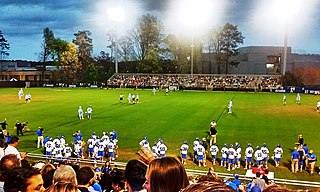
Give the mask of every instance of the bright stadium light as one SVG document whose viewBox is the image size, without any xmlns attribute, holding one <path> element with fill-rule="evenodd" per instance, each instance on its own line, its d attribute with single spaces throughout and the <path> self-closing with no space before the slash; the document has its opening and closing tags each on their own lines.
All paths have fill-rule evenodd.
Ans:
<svg viewBox="0 0 320 192">
<path fill-rule="evenodd" d="M 119 28 L 117 27 L 119 23 L 123 22 L 125 16 L 123 8 L 119 7 L 111 7 L 113 8 L 108 8 L 108 16 L 110 21 L 115 21 L 116 23 L 116 29 Z M 115 37 L 115 73 L 118 73 L 118 36 L 116 32 Z"/>
</svg>

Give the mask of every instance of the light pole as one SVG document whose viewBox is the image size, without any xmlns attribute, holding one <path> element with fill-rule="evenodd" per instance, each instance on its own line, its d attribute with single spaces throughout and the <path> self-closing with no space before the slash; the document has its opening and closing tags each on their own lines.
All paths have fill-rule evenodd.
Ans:
<svg viewBox="0 0 320 192">
<path fill-rule="evenodd" d="M 108 8 L 108 16 L 110 21 L 115 21 L 116 28 L 115 41 L 115 73 L 118 73 L 118 32 L 119 32 L 118 28 L 118 24 L 124 20 L 124 12 L 123 8 L 119 7 Z"/>
</svg>

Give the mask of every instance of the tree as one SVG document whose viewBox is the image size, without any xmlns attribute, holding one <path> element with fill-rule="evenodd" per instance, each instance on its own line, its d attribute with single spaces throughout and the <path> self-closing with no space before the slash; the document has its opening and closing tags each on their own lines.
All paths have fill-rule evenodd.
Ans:
<svg viewBox="0 0 320 192">
<path fill-rule="evenodd" d="M 93 45 L 91 36 L 91 32 L 87 30 L 82 30 L 84 31 L 79 31 L 79 32 L 74 34 L 76 38 L 73 41 L 74 44 L 77 45 L 78 49 L 78 59 L 82 66 L 82 68 L 79 75 L 83 78 L 86 73 L 88 66 L 92 63 L 93 59 L 92 60 Z"/>
<path fill-rule="evenodd" d="M 238 27 L 237 25 L 233 25 L 229 23 L 225 24 L 220 32 L 221 42 L 221 49 L 223 52 L 225 57 L 226 69 L 226 74 L 228 74 L 229 63 L 232 66 L 237 66 L 239 63 L 240 62 L 232 61 L 230 63 L 229 58 L 236 55 L 237 55 L 239 51 L 238 49 L 238 45 L 243 43 L 244 38 L 245 38 L 239 30 L 238 32 Z"/>
<path fill-rule="evenodd" d="M 221 42 L 222 38 L 220 37 L 221 33 L 220 34 L 221 29 L 217 28 L 214 28 L 210 30 L 207 36 L 208 37 L 207 44 L 206 48 L 208 52 L 210 65 L 211 65 L 211 55 L 213 55 L 215 62 L 217 66 L 217 71 L 219 75 L 221 73 L 222 61 L 222 57 Z"/>
<path fill-rule="evenodd" d="M 162 30 L 163 32 L 163 25 L 159 19 L 155 16 L 149 15 L 151 14 L 146 14 L 141 17 L 138 22 L 136 30 L 132 30 L 131 35 L 132 41 L 134 42 L 135 48 L 135 54 L 139 62 L 139 70 L 144 71 L 148 64 L 152 63 L 155 64 L 154 61 L 159 60 L 160 54 L 161 44 L 163 41 L 164 36 Z M 151 58 L 154 57 L 156 58 Z"/>
<path fill-rule="evenodd" d="M 59 38 L 52 40 L 50 47 L 51 47 L 51 55 L 52 59 L 57 65 L 58 66 L 60 65 L 61 61 L 61 57 L 62 53 L 66 51 L 68 48 L 68 42 Z"/>
<path fill-rule="evenodd" d="M 0 60 L 1 60 L 5 57 L 9 56 L 9 52 L 8 52 L 10 48 L 10 46 L 8 42 L 5 38 L 3 33 L 0 29 Z"/>
<path fill-rule="evenodd" d="M 43 80 L 44 77 L 44 73 L 46 69 L 46 62 L 49 57 L 52 53 L 52 47 L 51 49 L 52 42 L 55 40 L 53 32 L 47 27 L 43 30 L 43 41 L 41 45 L 42 49 L 43 49 L 41 53 L 38 55 L 40 56 L 42 61 L 43 61 L 42 74 L 41 79 Z"/>
<path fill-rule="evenodd" d="M 60 55 L 61 63 L 60 69 L 61 69 L 63 73 L 62 80 L 67 83 L 76 83 L 79 78 L 79 71 L 81 71 L 82 66 L 78 59 L 77 47 L 76 46 L 74 43 L 68 43 L 67 46 L 66 50 Z"/>
</svg>

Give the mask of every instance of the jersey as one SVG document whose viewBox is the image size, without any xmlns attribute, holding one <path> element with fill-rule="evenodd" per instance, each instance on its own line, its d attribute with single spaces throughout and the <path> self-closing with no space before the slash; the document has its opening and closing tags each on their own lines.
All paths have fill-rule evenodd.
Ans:
<svg viewBox="0 0 320 192">
<path fill-rule="evenodd" d="M 109 153 L 113 153 L 114 151 L 115 146 L 113 142 L 109 142 L 107 146 L 108 150 Z"/>
<path fill-rule="evenodd" d="M 229 149 L 227 147 L 223 147 L 221 150 L 222 156 L 222 158 L 227 158 L 228 156 Z"/>
<path fill-rule="evenodd" d="M 166 145 L 162 143 L 162 144 L 159 145 L 158 149 L 160 156 L 165 156 L 166 155 L 167 147 Z"/>
<path fill-rule="evenodd" d="M 251 157 L 253 156 L 253 152 L 254 152 L 252 147 L 247 147 L 245 152 L 245 156 L 250 158 Z"/>
<path fill-rule="evenodd" d="M 48 141 L 47 143 L 46 141 L 45 148 L 46 148 L 46 152 L 48 152 L 52 153 L 53 149 L 54 149 L 54 145 L 52 141 Z"/>
<path fill-rule="evenodd" d="M 267 147 L 262 147 L 261 149 L 263 158 L 267 158 L 269 154 L 269 151 Z"/>
<path fill-rule="evenodd" d="M 228 159 L 235 159 L 236 153 L 235 149 L 233 148 L 229 148 L 228 151 Z"/>
<path fill-rule="evenodd" d="M 240 159 L 241 157 L 242 150 L 239 146 L 236 150 L 236 158 Z"/>
<path fill-rule="evenodd" d="M 60 147 L 61 141 L 60 143 L 60 139 L 57 138 L 53 140 L 54 146 L 56 147 Z"/>
<path fill-rule="evenodd" d="M 198 157 L 199 156 L 200 156 L 204 155 L 205 151 L 205 149 L 202 145 L 198 145 L 196 149 Z"/>
<path fill-rule="evenodd" d="M 219 150 L 219 149 L 216 145 L 212 145 L 210 148 L 210 151 L 212 156 L 216 156 Z"/>
<path fill-rule="evenodd" d="M 68 146 L 69 147 L 65 147 L 63 151 L 64 155 L 64 157 L 68 158 L 71 157 L 72 153 L 72 148 Z"/>
<path fill-rule="evenodd" d="M 187 154 L 189 146 L 186 144 L 182 144 L 180 148 L 181 154 Z"/>
<path fill-rule="evenodd" d="M 263 158 L 263 154 L 261 150 L 259 149 L 257 150 L 256 150 L 254 154 L 254 158 L 258 161 L 261 161 Z"/>
<path fill-rule="evenodd" d="M 274 149 L 275 158 L 281 158 L 283 153 L 283 151 L 281 147 L 278 147 Z"/>
</svg>

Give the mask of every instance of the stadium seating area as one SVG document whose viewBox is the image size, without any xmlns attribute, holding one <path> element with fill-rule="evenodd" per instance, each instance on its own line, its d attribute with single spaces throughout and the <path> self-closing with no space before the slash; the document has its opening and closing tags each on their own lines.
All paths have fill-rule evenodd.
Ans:
<svg viewBox="0 0 320 192">
<path fill-rule="evenodd" d="M 281 85 L 280 80 L 280 76 L 252 75 L 186 75 L 170 75 L 166 74 L 162 75 L 146 74 L 119 74 L 110 78 L 107 83 L 107 86 L 112 87 L 118 87 L 125 88 L 129 87 L 144 88 L 149 88 L 156 87 L 160 88 L 171 87 L 175 87 L 178 89 L 189 89 L 212 90 L 254 90 L 262 90 L 278 89 Z"/>
</svg>

